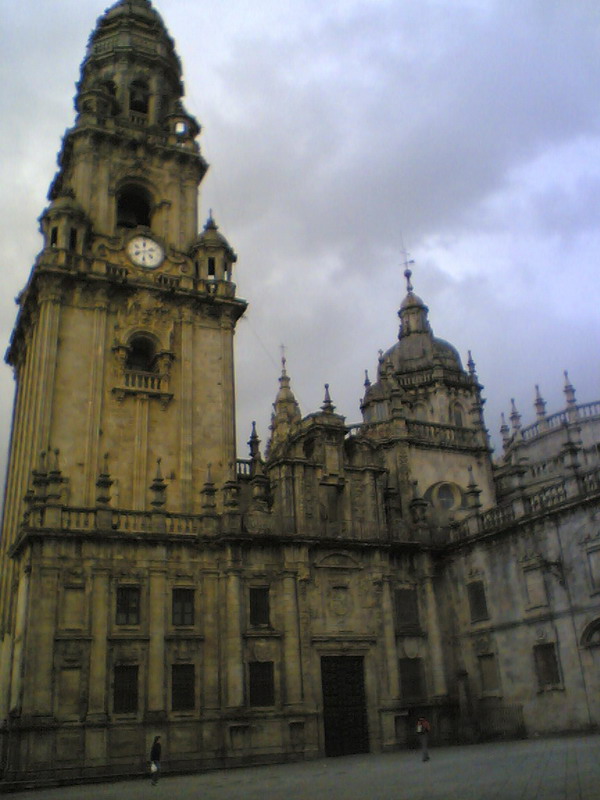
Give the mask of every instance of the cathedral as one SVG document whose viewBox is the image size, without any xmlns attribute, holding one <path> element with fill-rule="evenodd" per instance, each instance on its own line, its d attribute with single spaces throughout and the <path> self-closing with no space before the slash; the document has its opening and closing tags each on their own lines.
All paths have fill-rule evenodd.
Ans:
<svg viewBox="0 0 600 800">
<path fill-rule="evenodd" d="M 77 87 L 75 124 L 64 134 L 58 170 L 39 221 L 44 242 L 23 292 L 6 358 L 14 373 L 16 389 L 0 552 L 0 765 L 5 786 L 144 773 L 153 736 L 162 736 L 164 769 L 169 772 L 395 750 L 414 746 L 417 716 L 429 718 L 433 745 L 594 729 L 600 724 L 600 402 L 579 403 L 565 373 L 565 408 L 550 414 L 538 390 L 533 423 L 524 424 L 515 406 L 502 431 L 502 454 L 494 459 L 484 421 L 482 389 L 471 357 L 465 368 L 455 347 L 434 335 L 426 304 L 413 289 L 410 270 L 399 314 L 399 334 L 365 382 L 361 424 L 348 426 L 325 389 L 322 407 L 303 417 L 284 361 L 275 395 L 269 441 L 262 446 L 254 430 L 244 459 L 236 451 L 233 339 L 237 321 L 247 310 L 233 283 L 237 255 L 211 216 L 199 231 L 198 189 L 208 167 L 197 142 L 200 126 L 184 106 L 181 65 L 165 24 L 149 0 L 119 0 L 100 17 L 90 38 Z"/>
</svg>

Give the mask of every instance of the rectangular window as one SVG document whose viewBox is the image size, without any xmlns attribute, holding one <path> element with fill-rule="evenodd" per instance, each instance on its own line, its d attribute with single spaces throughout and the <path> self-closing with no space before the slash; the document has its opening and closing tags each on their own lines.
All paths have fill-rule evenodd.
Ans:
<svg viewBox="0 0 600 800">
<path fill-rule="evenodd" d="M 422 659 L 418 658 L 401 658 L 399 661 L 399 666 L 401 693 L 402 701 L 421 701 L 425 696 L 425 685 Z"/>
<path fill-rule="evenodd" d="M 56 227 L 52 227 L 51 231 L 50 240 L 50 246 L 52 247 L 56 247 L 58 242 L 58 228 Z"/>
<path fill-rule="evenodd" d="M 270 623 L 269 593 L 269 587 L 250 587 L 249 592 L 250 620 L 250 626 L 268 626 Z"/>
<path fill-rule="evenodd" d="M 173 626 L 194 626 L 194 589 L 184 588 L 175 588 L 172 593 L 172 622 Z"/>
<path fill-rule="evenodd" d="M 558 686 L 561 683 L 555 643 L 545 643 L 534 646 L 534 659 L 539 688 L 541 690 Z"/>
<path fill-rule="evenodd" d="M 483 581 L 470 582 L 467 587 L 471 618 L 471 622 L 481 621 L 489 618 L 487 606 L 485 590 Z"/>
<path fill-rule="evenodd" d="M 248 666 L 249 672 L 249 702 L 250 706 L 273 706 L 275 703 L 274 680 L 274 662 L 250 662 Z"/>
<path fill-rule="evenodd" d="M 195 666 L 192 664 L 176 664 L 172 666 L 172 711 L 181 711 L 194 710 L 195 706 Z"/>
<path fill-rule="evenodd" d="M 478 656 L 478 660 L 482 692 L 487 693 L 496 692 L 499 688 L 499 680 L 496 657 L 492 652 L 488 654 L 483 654 Z"/>
<path fill-rule="evenodd" d="M 69 237 L 69 250 L 75 250 L 77 246 L 77 229 L 73 228 L 70 228 Z"/>
<path fill-rule="evenodd" d="M 395 589 L 394 597 L 395 603 L 395 622 L 396 632 L 414 632 L 420 630 L 417 590 L 409 588 Z"/>
<path fill-rule="evenodd" d="M 587 553 L 590 573 L 593 590 L 596 590 L 600 589 L 600 549 L 592 550 Z"/>
<path fill-rule="evenodd" d="M 327 513 L 327 520 L 331 523 L 337 523 L 339 520 L 339 502 L 340 496 L 338 486 L 325 486 L 326 507 Z"/>
<path fill-rule="evenodd" d="M 117 592 L 116 619 L 116 625 L 139 625 L 140 621 L 140 591 L 139 587 L 118 587 Z"/>
<path fill-rule="evenodd" d="M 138 707 L 138 665 L 119 665 L 114 667 L 113 708 L 114 713 L 132 713 L 137 711 Z"/>
<path fill-rule="evenodd" d="M 215 267 L 216 263 L 214 257 L 209 257 L 208 260 L 208 276 L 212 278 L 216 277 L 215 276 Z"/>
</svg>

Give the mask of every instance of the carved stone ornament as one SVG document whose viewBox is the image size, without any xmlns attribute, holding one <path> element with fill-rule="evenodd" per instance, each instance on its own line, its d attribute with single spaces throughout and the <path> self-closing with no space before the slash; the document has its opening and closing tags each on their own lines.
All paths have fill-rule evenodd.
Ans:
<svg viewBox="0 0 600 800">
<path fill-rule="evenodd" d="M 145 649 L 142 644 L 134 642 L 121 642 L 113 646 L 113 663 L 118 664 L 125 664 L 129 663 L 134 664 L 138 664 L 142 662 L 145 654 Z"/>
<path fill-rule="evenodd" d="M 258 639 L 253 642 L 250 649 L 251 649 L 254 660 L 263 662 L 270 661 L 274 661 L 276 656 L 276 644 L 272 641 Z"/>
<path fill-rule="evenodd" d="M 70 667 L 81 666 L 84 659 L 85 643 L 74 640 L 63 640 L 56 643 L 56 659 L 58 666 L 65 667 Z"/>
<path fill-rule="evenodd" d="M 346 617 L 352 610 L 354 605 L 348 585 L 340 585 L 338 584 L 329 586 L 327 600 L 329 610 L 335 617 Z"/>
<path fill-rule="evenodd" d="M 485 654 L 490 652 L 491 648 L 491 640 L 489 636 L 479 636 L 475 639 L 474 644 L 474 649 L 477 654 Z"/>
<path fill-rule="evenodd" d="M 421 653 L 422 643 L 420 639 L 414 638 L 405 638 L 402 644 L 402 649 L 406 658 L 413 659 L 420 657 Z"/>
<path fill-rule="evenodd" d="M 187 663 L 193 660 L 197 654 L 200 642 L 194 639 L 183 639 L 173 642 L 173 660 Z"/>
<path fill-rule="evenodd" d="M 315 567 L 322 568 L 352 570 L 358 570 L 362 569 L 359 563 L 352 557 L 344 553 L 331 553 L 321 558 L 319 562 L 315 562 Z"/>
</svg>

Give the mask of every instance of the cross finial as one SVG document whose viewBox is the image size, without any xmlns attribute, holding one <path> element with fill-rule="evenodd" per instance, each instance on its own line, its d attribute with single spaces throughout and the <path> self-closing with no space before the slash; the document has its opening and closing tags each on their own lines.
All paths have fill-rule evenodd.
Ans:
<svg viewBox="0 0 600 800">
<path fill-rule="evenodd" d="M 285 374 L 286 372 L 286 355 L 285 357 L 286 346 L 282 344 L 280 345 L 281 355 L 282 373 Z"/>
<path fill-rule="evenodd" d="M 413 291 L 413 287 L 411 281 L 412 272 L 410 266 L 414 264 L 414 260 L 409 258 L 409 253 L 405 250 L 401 250 L 404 257 L 402 264 L 405 268 L 404 271 L 404 275 L 407 281 L 407 292 L 409 293 Z"/>
</svg>

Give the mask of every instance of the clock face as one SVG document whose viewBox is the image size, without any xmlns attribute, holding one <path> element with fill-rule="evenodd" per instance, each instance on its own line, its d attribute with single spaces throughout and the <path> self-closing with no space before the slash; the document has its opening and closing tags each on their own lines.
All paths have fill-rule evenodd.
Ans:
<svg viewBox="0 0 600 800">
<path fill-rule="evenodd" d="M 148 237 L 139 235 L 131 239 L 127 246 L 127 252 L 132 262 L 136 265 L 151 269 L 157 268 L 163 262 L 164 254 L 162 247 L 157 243 Z"/>
</svg>

